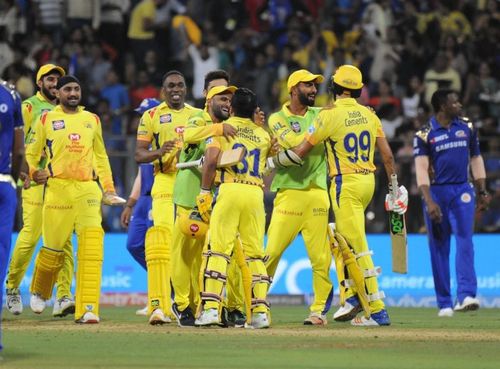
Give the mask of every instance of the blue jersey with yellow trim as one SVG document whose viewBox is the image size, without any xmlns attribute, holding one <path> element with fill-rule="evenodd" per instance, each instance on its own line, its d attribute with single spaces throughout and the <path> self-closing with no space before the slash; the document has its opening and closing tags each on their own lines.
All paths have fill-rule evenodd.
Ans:
<svg viewBox="0 0 500 369">
<path fill-rule="evenodd" d="M 21 109 L 21 101 L 18 93 L 5 82 L 1 82 L 0 85 L 0 174 L 11 174 L 11 162 L 12 150 L 14 139 L 14 129 L 23 127 L 23 123 Z"/>
</svg>

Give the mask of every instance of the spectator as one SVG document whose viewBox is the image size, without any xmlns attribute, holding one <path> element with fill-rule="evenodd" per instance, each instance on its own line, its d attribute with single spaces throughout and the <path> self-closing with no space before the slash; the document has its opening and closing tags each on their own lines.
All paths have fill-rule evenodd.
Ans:
<svg viewBox="0 0 500 369">
<path fill-rule="evenodd" d="M 451 67 L 449 59 L 445 52 L 439 51 L 434 59 L 433 66 L 427 70 L 424 77 L 425 91 L 425 102 L 430 105 L 432 94 L 438 89 L 449 88 L 459 92 L 461 89 L 461 80 L 458 72 Z"/>
<path fill-rule="evenodd" d="M 153 84 L 151 82 L 146 71 L 140 70 L 137 74 L 137 78 L 136 85 L 130 89 L 130 104 L 133 106 L 137 106 L 146 98 L 158 98 L 160 92 L 158 88 Z"/>
<path fill-rule="evenodd" d="M 114 69 L 110 69 L 107 74 L 105 86 L 101 89 L 101 97 L 108 100 L 112 115 L 111 132 L 118 135 L 123 133 L 123 117 L 130 107 L 130 102 L 127 87 L 120 83 L 118 75 Z"/>
</svg>

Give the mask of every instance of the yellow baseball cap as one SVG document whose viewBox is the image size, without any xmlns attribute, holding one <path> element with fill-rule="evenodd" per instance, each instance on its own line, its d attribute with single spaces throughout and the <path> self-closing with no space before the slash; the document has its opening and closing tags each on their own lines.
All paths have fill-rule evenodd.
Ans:
<svg viewBox="0 0 500 369">
<path fill-rule="evenodd" d="M 362 74 L 360 70 L 356 67 L 352 65 L 341 65 L 336 71 L 332 78 L 335 83 L 343 87 L 354 90 L 363 88 L 362 78 Z"/>
<path fill-rule="evenodd" d="M 225 93 L 223 92 L 228 92 L 232 94 L 237 90 L 237 87 L 233 86 L 214 86 L 216 87 L 212 87 L 208 92 L 206 98 L 206 100 L 208 100 L 214 96 L 220 94 Z"/>
<path fill-rule="evenodd" d="M 305 82 L 316 81 L 316 83 L 321 83 L 325 80 L 323 76 L 318 74 L 314 74 L 305 69 L 301 69 L 294 72 L 289 76 L 287 83 L 288 92 L 291 92 L 291 88 L 295 86 L 299 83 L 301 82 Z"/>
<path fill-rule="evenodd" d="M 36 77 L 36 81 L 39 81 L 44 76 L 54 70 L 58 72 L 63 76 L 66 74 L 63 68 L 59 66 L 52 64 L 46 64 L 42 66 L 41 66 L 38 71 Z"/>
</svg>

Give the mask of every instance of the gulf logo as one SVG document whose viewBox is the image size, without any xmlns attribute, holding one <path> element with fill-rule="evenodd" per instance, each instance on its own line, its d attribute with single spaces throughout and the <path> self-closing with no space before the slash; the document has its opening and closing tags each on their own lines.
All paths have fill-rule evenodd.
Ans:
<svg viewBox="0 0 500 369">
<path fill-rule="evenodd" d="M 81 137 L 78 133 L 70 133 L 68 136 L 68 138 L 72 141 L 79 141 Z"/>
<path fill-rule="evenodd" d="M 175 132 L 179 135 L 182 135 L 184 133 L 185 127 L 183 126 L 179 126 L 175 128 Z"/>
</svg>

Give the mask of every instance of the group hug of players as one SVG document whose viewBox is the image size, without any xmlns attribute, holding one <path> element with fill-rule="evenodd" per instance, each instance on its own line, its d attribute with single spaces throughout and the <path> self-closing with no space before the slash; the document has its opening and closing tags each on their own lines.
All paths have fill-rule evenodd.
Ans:
<svg viewBox="0 0 500 369">
<path fill-rule="evenodd" d="M 372 110 L 357 103 L 363 85 L 361 72 L 354 66 L 342 65 L 329 81 L 335 100 L 331 107 L 314 108 L 318 84 L 323 82 L 323 77 L 302 69 L 290 74 L 287 85 L 291 100 L 265 122 L 254 93 L 247 89 L 230 86 L 228 73 L 219 70 L 208 73 L 205 80 L 206 109 L 197 109 L 185 103 L 186 87 L 184 76 L 178 70 L 166 73 L 162 81 L 162 102 L 147 98 L 136 110 L 142 115 L 138 128 L 135 158 L 140 165 L 133 189 L 122 213 L 122 223 L 129 227 L 128 251 L 147 271 L 148 306 L 142 313 L 148 316 L 149 324 L 163 324 L 176 320 L 179 326 L 230 326 L 267 329 L 271 323 L 267 292 L 283 252 L 301 231 L 313 271 L 314 300 L 304 324 L 325 325 L 334 294 L 329 272 L 333 253 L 339 281 L 341 306 L 332 317 L 338 321 L 348 321 L 357 326 L 381 326 L 391 324 L 377 282 L 379 269 L 374 266 L 365 236 L 364 212 L 373 195 L 375 185 L 373 156 L 376 147 L 380 152 L 388 179 L 394 172 L 394 160 L 380 121 Z M 99 117 L 80 106 L 81 92 L 78 78 L 65 75 L 63 68 L 50 64 L 41 67 L 37 75 L 38 94 L 22 103 L 29 177 L 23 183 L 23 226 L 12 255 L 7 281 L 7 309 L 16 315 L 23 312 L 19 286 L 39 238 L 43 233 L 43 245 L 37 256 L 31 286 L 30 307 L 36 313 L 41 313 L 57 284 L 53 316 L 63 316 L 74 313 L 77 323 L 98 323 L 104 234 L 101 225 L 101 202 L 110 205 L 121 203 L 115 192 Z M 274 170 L 271 190 L 277 192 L 265 247 L 264 176 Z M 402 186 L 386 196 L 386 210 L 404 213 L 407 208 L 407 190 Z M 73 269 L 71 235 L 77 233 L 78 244 L 75 300 L 70 291 Z M 327 224 L 330 205 L 336 218 L 336 227 Z M 232 154 L 239 155 L 234 162 L 222 160 Z M 327 188 L 327 176 L 332 184 Z"/>
</svg>

